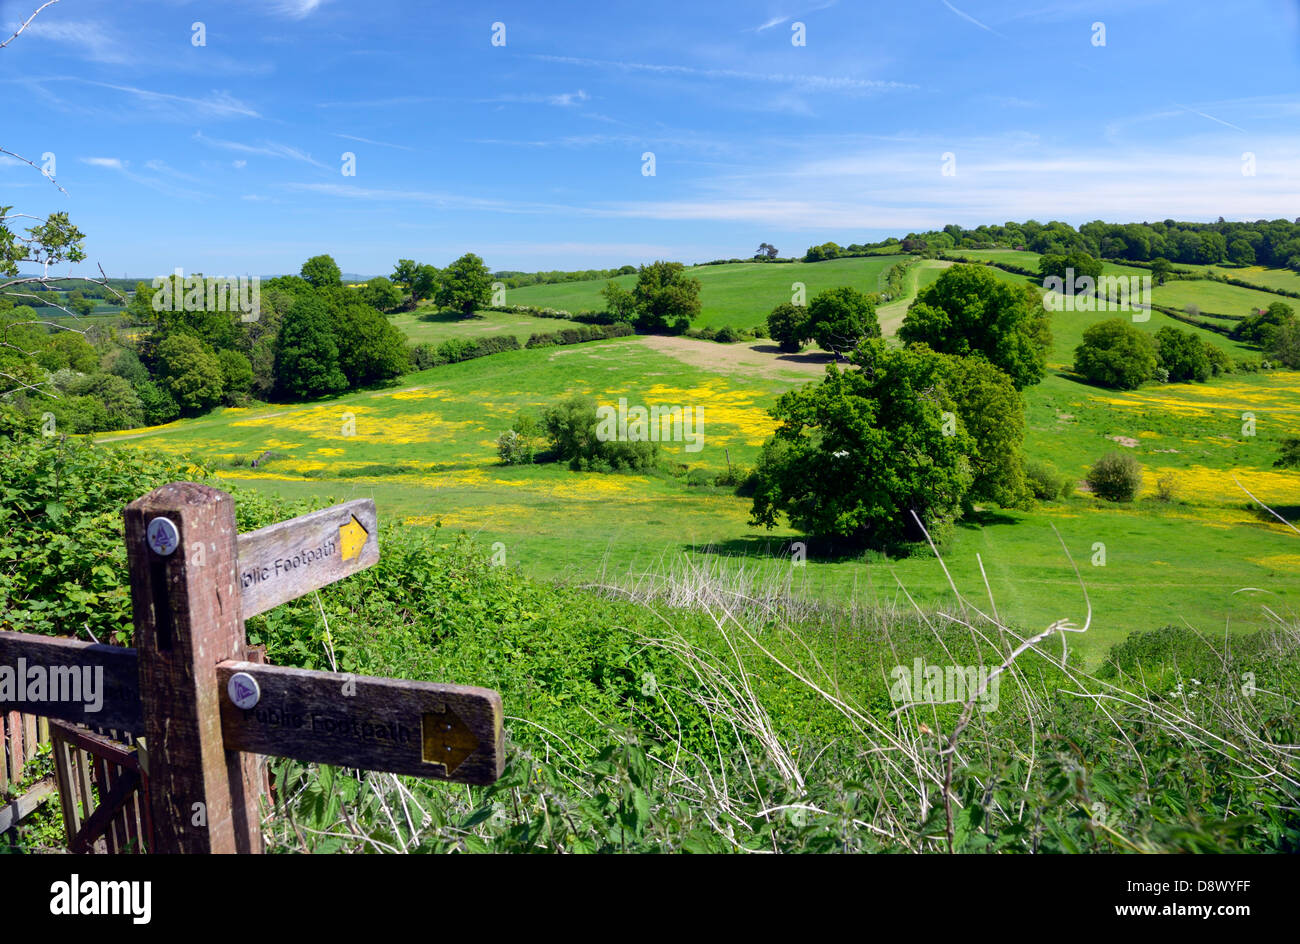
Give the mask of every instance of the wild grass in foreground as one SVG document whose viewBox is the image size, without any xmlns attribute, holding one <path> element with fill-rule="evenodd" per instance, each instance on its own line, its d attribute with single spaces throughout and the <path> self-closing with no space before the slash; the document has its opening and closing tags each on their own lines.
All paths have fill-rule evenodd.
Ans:
<svg viewBox="0 0 1300 944">
<path fill-rule="evenodd" d="M 504 779 L 489 789 L 473 790 L 390 777 L 283 765 L 276 772 L 282 800 L 266 825 L 276 847 L 285 851 L 780 852 L 1044 852 L 1295 851 L 1300 845 L 1296 709 L 1300 626 L 1277 615 L 1268 631 L 1215 643 L 1186 628 L 1143 634 L 1118 647 L 1095 676 L 1077 670 L 1068 656 L 1067 634 L 1087 630 L 1064 619 L 1031 635 L 1000 622 L 993 601 L 942 612 L 865 609 L 848 614 L 805 605 L 742 574 L 684 568 L 637 582 L 593 588 L 639 617 L 620 628 L 627 648 L 654 663 L 618 695 L 623 719 L 602 718 L 581 701 L 569 707 L 592 722 L 576 730 L 556 718 L 510 717 L 510 763 Z M 972 683 L 957 697 L 908 676 L 919 664 Z"/>
</svg>

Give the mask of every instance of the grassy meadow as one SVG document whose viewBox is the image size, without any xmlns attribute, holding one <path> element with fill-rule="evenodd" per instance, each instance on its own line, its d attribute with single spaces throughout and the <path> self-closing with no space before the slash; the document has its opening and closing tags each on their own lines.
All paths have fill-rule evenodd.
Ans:
<svg viewBox="0 0 1300 944">
<path fill-rule="evenodd" d="M 96 440 L 196 457 L 227 480 L 279 496 L 317 502 L 371 495 L 385 517 L 440 529 L 440 541 L 463 531 L 485 544 L 502 543 L 507 563 L 534 575 L 579 582 L 645 573 L 691 560 L 749 572 L 759 580 L 822 600 L 950 603 L 952 595 L 943 569 L 930 555 L 890 560 L 876 554 L 837 557 L 833 549 L 811 545 L 805 567 L 791 566 L 789 529 L 764 530 L 748 524 L 749 501 L 725 487 L 687 484 L 687 468 L 719 473 L 731 464 L 749 468 L 775 424 L 767 409 L 783 391 L 821 376 L 826 358 L 814 352 L 779 358 L 770 342 L 724 345 L 681 338 L 632 337 L 610 341 L 505 353 L 407 375 L 397 388 L 362 392 L 312 404 L 224 410 L 157 428 L 99 435 Z M 961 593 L 984 606 L 990 591 L 1002 616 L 1031 629 L 1086 612 L 1074 565 L 1078 565 L 1092 607 L 1093 627 L 1070 643 L 1084 658 L 1095 659 L 1131 632 L 1179 623 L 1211 633 L 1263 625 L 1261 602 L 1286 609 L 1300 602 L 1298 535 L 1254 508 L 1233 478 L 1291 519 L 1300 511 L 1298 473 L 1272 469 L 1281 437 L 1300 434 L 1300 373 L 1285 371 L 1233 374 L 1205 384 L 1170 384 L 1121 393 L 1090 387 L 1072 378 L 1067 369 L 1084 328 L 1112 313 L 1062 312 L 1052 314 L 1055 343 L 1044 382 L 1026 391 L 1026 453 L 1078 481 L 1103 452 L 1133 450 L 1145 468 L 1144 494 L 1131 506 L 1115 506 L 1083 493 L 1027 511 L 990 509 L 963 523 L 942 556 Z M 680 474 L 635 475 L 578 473 L 556 465 L 501 466 L 493 442 L 521 409 L 539 410 L 570 393 L 587 393 L 601 402 L 693 406 L 700 411 L 705 447 L 688 453 L 684 443 L 664 443 Z M 894 260 L 887 258 L 809 264 L 702 267 L 696 270 L 714 324 L 757 322 L 769 307 L 763 296 L 788 297 L 789 281 L 804 280 L 810 294 L 849 277 L 864 288 Z M 558 329 L 564 322 L 486 311 L 472 320 L 395 316 L 414 340 Z M 510 302 L 594 308 L 599 296 L 575 305 L 570 299 L 598 285 L 539 286 L 513 292 Z M 938 278 L 944 263 L 925 261 L 909 270 L 910 292 Z M 886 335 L 896 330 L 907 300 L 881 310 Z M 1241 357 L 1253 353 L 1216 334 L 1197 332 Z M 1177 284 L 1242 295 L 1251 292 L 1204 281 Z M 1173 320 L 1154 312 L 1139 328 L 1152 333 Z M 1246 413 L 1255 415 L 1254 436 L 1243 433 Z M 747 277 L 761 283 L 746 294 L 739 288 Z M 1156 496 L 1161 478 L 1173 500 Z"/>
<path fill-rule="evenodd" d="M 688 274 L 701 282 L 702 312 L 692 326 L 718 328 L 729 325 L 735 328 L 750 328 L 763 322 L 768 312 L 777 305 L 791 300 L 793 282 L 804 282 L 808 298 L 825 289 L 846 285 L 868 292 L 883 291 L 885 275 L 891 266 L 908 257 L 899 255 L 832 260 L 825 262 L 776 264 L 756 263 L 698 266 L 690 269 Z M 593 281 L 527 286 L 507 292 L 507 304 L 559 309 L 572 312 L 604 309 L 604 300 L 600 293 L 608 281 Z M 626 275 L 612 280 L 629 290 L 635 285 L 636 275 Z"/>
<path fill-rule="evenodd" d="M 1190 271 L 1198 277 L 1204 277 L 1212 275 L 1236 279 L 1270 289 L 1296 292 L 1300 292 L 1300 273 L 1289 269 L 1271 268 L 1260 266 L 1212 265 L 1178 264 L 1176 268 Z"/>
<path fill-rule="evenodd" d="M 562 319 L 538 318 L 527 314 L 492 312 L 490 317 L 463 318 L 458 312 L 438 310 L 430 305 L 413 311 L 396 313 L 389 318 L 414 343 L 430 343 L 435 345 L 454 338 L 475 340 L 485 337 L 514 335 L 523 345 L 532 334 L 554 332 L 567 328 L 580 326 L 578 322 Z"/>
</svg>

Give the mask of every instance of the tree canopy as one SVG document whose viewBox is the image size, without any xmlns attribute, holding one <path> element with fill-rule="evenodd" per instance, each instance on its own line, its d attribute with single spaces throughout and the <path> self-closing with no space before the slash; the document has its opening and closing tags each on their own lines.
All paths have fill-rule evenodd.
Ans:
<svg viewBox="0 0 1300 944">
<path fill-rule="evenodd" d="M 1272 346 L 1275 335 L 1282 326 L 1295 320 L 1294 309 L 1289 305 L 1281 301 L 1272 303 L 1266 310 L 1258 310 L 1249 315 L 1234 328 L 1232 335 L 1235 339 L 1267 349 Z"/>
<path fill-rule="evenodd" d="M 790 354 L 800 351 L 810 336 L 809 325 L 809 313 L 807 307 L 786 302 L 776 306 L 768 315 L 766 320 L 769 336 L 778 343 L 779 349 Z"/>
<path fill-rule="evenodd" d="M 881 333 L 875 310 L 875 303 L 870 297 L 850 287 L 839 287 L 825 290 L 814 297 L 808 307 L 808 334 L 824 350 L 838 355 L 851 350 L 865 337 L 880 337 Z"/>
<path fill-rule="evenodd" d="M 639 267 L 637 281 L 632 293 L 635 301 L 638 329 L 649 332 L 684 332 L 701 310 L 699 281 L 686 275 L 685 268 L 681 263 L 657 261 L 650 265 Z"/>
<path fill-rule="evenodd" d="M 1155 345 L 1150 336 L 1123 319 L 1115 318 L 1092 325 L 1083 332 L 1081 343 L 1076 348 L 1074 358 L 1074 370 L 1092 383 L 1122 389 L 1134 389 L 1154 377 L 1158 365 Z"/>
<path fill-rule="evenodd" d="M 464 317 L 472 316 L 477 309 L 490 303 L 491 275 L 482 259 L 474 253 L 466 253 L 441 272 L 441 279 L 434 295 L 435 302 L 442 308 L 458 310 Z"/>
<path fill-rule="evenodd" d="M 958 355 L 981 353 L 992 363 L 1010 376 L 1017 389 L 1039 382 L 1045 374 L 1047 353 L 1051 342 L 1049 323 L 1039 295 L 1028 285 L 1012 285 L 998 278 L 987 267 L 975 265 L 954 265 L 919 293 L 907 311 L 897 336 L 906 343 L 923 343 L 937 352 Z"/>
<path fill-rule="evenodd" d="M 1195 381 L 1202 382 L 1208 380 L 1212 373 L 1211 361 L 1204 341 L 1193 331 L 1164 326 L 1157 331 L 1155 339 L 1158 364 L 1168 372 L 1168 381 L 1173 382 Z"/>
<path fill-rule="evenodd" d="M 285 313 L 275 345 L 275 372 L 278 388 L 285 394 L 301 399 L 339 392 L 347 387 L 347 378 L 339 366 L 339 351 L 326 306 L 319 297 L 308 296 L 298 299 Z"/>
<path fill-rule="evenodd" d="M 341 270 L 330 255 L 322 254 L 310 258 L 301 267 L 300 276 L 315 288 L 323 288 L 341 284 Z"/>
<path fill-rule="evenodd" d="M 763 445 L 754 476 L 753 523 L 773 527 L 782 513 L 800 532 L 886 548 L 921 537 L 910 514 L 914 511 L 927 528 L 940 537 L 960 513 L 962 503 L 974 480 L 969 459 L 977 444 L 960 423 L 948 424 L 944 413 L 955 415 L 958 407 L 943 383 L 943 362 L 930 351 L 916 348 L 895 349 L 875 338 L 865 340 L 850 357 L 853 366 L 843 372 L 831 364 L 823 382 L 783 394 L 771 412 L 781 422 L 774 436 Z"/>
</svg>

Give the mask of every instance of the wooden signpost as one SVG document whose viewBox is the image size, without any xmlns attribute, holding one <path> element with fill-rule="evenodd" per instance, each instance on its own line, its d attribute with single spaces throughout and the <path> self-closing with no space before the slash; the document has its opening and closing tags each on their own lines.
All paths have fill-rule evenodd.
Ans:
<svg viewBox="0 0 1300 944">
<path fill-rule="evenodd" d="M 125 519 L 136 644 L 133 649 L 0 631 L 0 711 L 11 709 L 142 737 L 147 750 L 147 792 L 152 814 L 151 852 L 261 852 L 258 754 L 475 784 L 492 783 L 503 772 L 502 707 L 498 692 L 475 687 L 358 676 L 266 665 L 246 643 L 243 620 L 372 566 L 379 558 L 376 511 L 372 500 L 355 500 L 239 536 L 236 531 L 233 499 L 226 493 L 195 483 L 173 483 L 127 505 Z"/>
<path fill-rule="evenodd" d="M 256 615 L 371 566 L 379 560 L 376 511 L 372 500 L 362 498 L 238 536 L 238 564 L 244 619 Z"/>
</svg>

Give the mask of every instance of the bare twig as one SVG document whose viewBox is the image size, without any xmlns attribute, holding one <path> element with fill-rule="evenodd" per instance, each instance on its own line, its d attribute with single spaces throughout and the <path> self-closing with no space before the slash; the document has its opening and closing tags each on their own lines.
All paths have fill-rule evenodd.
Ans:
<svg viewBox="0 0 1300 944">
<path fill-rule="evenodd" d="M 46 8 L 60 1 L 58 0 L 48 0 L 29 16 L 8 39 L 0 43 L 0 48 L 4 48 L 14 39 L 25 30 L 30 23 L 34 20 L 36 16 Z"/>
</svg>

